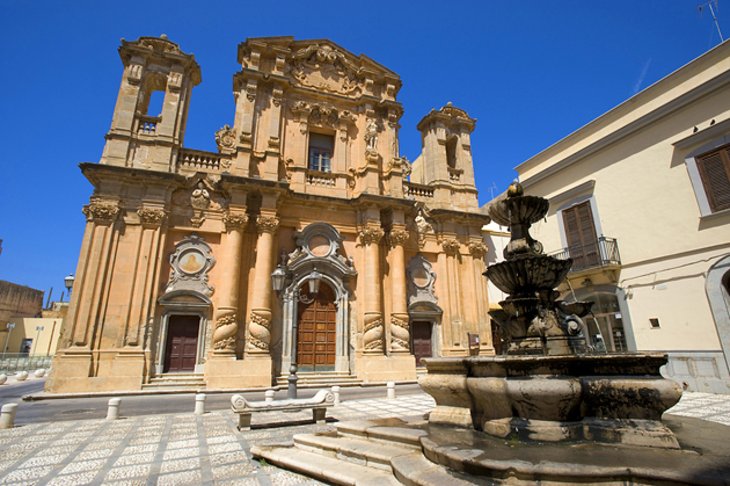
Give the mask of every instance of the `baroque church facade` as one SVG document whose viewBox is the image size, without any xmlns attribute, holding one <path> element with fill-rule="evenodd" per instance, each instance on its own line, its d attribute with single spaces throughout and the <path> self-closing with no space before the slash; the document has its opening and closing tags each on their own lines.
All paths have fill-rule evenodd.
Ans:
<svg viewBox="0 0 730 486">
<path fill-rule="evenodd" d="M 469 144 L 475 120 L 451 104 L 430 112 L 418 123 L 424 150 L 412 164 L 399 154 L 398 131 L 403 108 L 396 98 L 402 82 L 398 75 L 364 55 L 356 56 L 327 40 L 297 41 L 290 37 L 252 38 L 238 45 L 239 71 L 234 76 L 235 120 L 216 132 L 217 153 L 186 148 L 183 144 L 190 98 L 202 75 L 194 58 L 164 36 L 122 42 L 119 51 L 124 70 L 110 131 L 99 163 L 81 163 L 80 168 L 95 189 L 83 211 L 87 219 L 69 311 L 46 389 L 55 392 L 152 388 L 169 377 L 179 377 L 179 383 L 219 390 L 270 385 L 284 381 L 295 363 L 301 379 L 331 378 L 364 382 L 414 379 L 422 357 L 493 353 L 485 269 L 482 227 L 489 219 L 479 211 Z M 150 98 L 163 96 L 161 113 L 150 113 Z"/>
</svg>

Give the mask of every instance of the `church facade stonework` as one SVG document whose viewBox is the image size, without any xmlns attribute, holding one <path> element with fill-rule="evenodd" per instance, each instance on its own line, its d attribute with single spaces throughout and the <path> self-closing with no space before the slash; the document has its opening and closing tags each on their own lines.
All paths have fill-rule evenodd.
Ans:
<svg viewBox="0 0 730 486">
<path fill-rule="evenodd" d="M 295 363 L 301 376 L 340 377 L 367 382 L 415 379 L 419 359 L 429 356 L 463 356 L 469 354 L 469 335 L 479 335 L 480 354 L 493 354 L 486 280 L 483 276 L 486 250 L 480 229 L 489 219 L 479 211 L 469 144 L 475 120 L 451 104 L 427 114 L 418 125 L 423 137 L 423 153 L 412 163 L 399 153 L 398 132 L 403 109 L 396 97 L 402 83 L 398 75 L 364 55 L 356 56 L 328 40 L 298 41 L 290 37 L 252 38 L 238 45 L 239 71 L 233 77 L 235 108 L 233 125 L 224 125 L 214 134 L 218 153 L 189 149 L 183 143 L 190 99 L 202 76 L 194 57 L 163 36 L 124 41 L 119 49 L 124 71 L 110 129 L 100 163 L 81 163 L 81 170 L 95 188 L 83 211 L 87 219 L 69 311 L 46 390 L 64 392 L 141 389 L 167 377 L 181 377 L 211 389 L 233 389 L 282 383 Z M 162 113 L 149 113 L 150 98 L 163 96 Z"/>
</svg>

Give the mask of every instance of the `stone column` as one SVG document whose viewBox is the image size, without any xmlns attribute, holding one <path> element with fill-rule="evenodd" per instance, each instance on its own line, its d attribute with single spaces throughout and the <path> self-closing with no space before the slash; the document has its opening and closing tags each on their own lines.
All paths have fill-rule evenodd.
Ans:
<svg viewBox="0 0 730 486">
<path fill-rule="evenodd" d="M 135 276 L 131 289 L 126 332 L 124 338 L 124 346 L 136 347 L 142 344 L 143 335 L 140 331 L 141 326 L 146 325 L 151 315 L 152 310 L 150 304 L 151 297 L 154 292 L 153 283 L 157 269 L 157 255 L 159 250 L 161 235 L 161 228 L 166 218 L 165 209 L 144 207 L 137 211 L 141 225 L 138 249 L 136 255 L 136 266 Z"/>
<path fill-rule="evenodd" d="M 457 343 L 460 344 L 462 339 L 460 326 L 462 321 L 463 315 L 461 308 L 460 283 L 458 276 L 458 258 L 460 247 L 459 241 L 453 238 L 442 240 L 442 247 L 446 255 L 446 274 L 450 308 L 450 325 L 448 326 L 450 330 L 450 341 L 446 344 L 452 348 L 456 347 Z"/>
<path fill-rule="evenodd" d="M 114 225 L 120 211 L 117 202 L 92 201 L 89 205 L 84 207 L 83 211 L 88 220 L 87 231 L 90 235 L 86 253 L 82 252 L 83 266 L 80 261 L 74 291 L 73 308 L 69 310 L 69 319 L 72 324 L 72 346 L 85 347 L 89 349 L 92 345 L 90 339 L 99 317 L 100 307 L 103 295 L 108 291 L 108 283 L 107 279 L 111 261 L 110 254 L 112 250 L 114 237 Z"/>
<path fill-rule="evenodd" d="M 359 233 L 361 245 L 365 247 L 365 273 L 364 277 L 365 287 L 365 313 L 363 333 L 363 343 L 365 353 L 382 354 L 384 349 L 384 330 L 381 300 L 381 280 L 379 243 L 385 232 L 378 226 L 368 226 Z"/>
<path fill-rule="evenodd" d="M 410 349 L 410 343 L 409 320 L 407 311 L 406 292 L 406 276 L 404 246 L 409 237 L 409 233 L 404 229 L 391 229 L 388 237 L 390 248 L 390 266 L 392 290 L 392 311 L 390 321 L 391 343 L 391 350 L 396 353 L 400 352 L 407 353 Z"/>
<path fill-rule="evenodd" d="M 234 213 L 229 211 L 223 218 L 226 232 L 224 241 L 222 258 L 221 293 L 216 315 L 216 322 L 212 337 L 212 344 L 215 355 L 230 356 L 235 355 L 236 336 L 238 332 L 239 312 L 238 308 L 242 253 L 243 232 L 248 219 L 245 213 L 239 212 Z"/>
<path fill-rule="evenodd" d="M 269 355 L 270 351 L 271 327 L 271 274 L 273 269 L 274 241 L 274 235 L 278 229 L 279 219 L 272 215 L 261 214 L 257 219 L 256 224 L 259 235 L 256 246 L 256 254 L 254 287 L 251 304 L 251 313 L 249 319 L 247 349 L 249 354 L 258 354 Z"/>
</svg>

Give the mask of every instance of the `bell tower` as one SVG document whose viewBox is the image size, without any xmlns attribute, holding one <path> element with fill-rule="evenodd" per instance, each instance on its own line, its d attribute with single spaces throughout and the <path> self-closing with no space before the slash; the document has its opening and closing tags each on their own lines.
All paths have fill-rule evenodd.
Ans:
<svg viewBox="0 0 730 486">
<path fill-rule="evenodd" d="M 174 171 L 178 151 L 182 147 L 189 104 L 192 88 L 201 81 L 200 69 L 193 55 L 182 52 L 178 45 L 172 42 L 164 35 L 158 37 L 143 37 L 131 42 L 123 40 L 118 52 L 125 67 L 110 129 L 106 136 L 106 143 L 100 163 L 104 164 L 170 172 Z M 150 101 L 162 98 L 161 110 Z"/>
<path fill-rule="evenodd" d="M 475 128 L 476 120 L 470 117 L 465 111 L 453 106 L 450 102 L 439 110 L 433 110 L 421 120 L 417 126 L 422 135 L 422 152 L 413 164 L 410 181 L 432 187 L 434 191 L 434 203 L 429 203 L 429 207 L 440 207 L 467 210 L 478 209 L 477 190 L 475 184 L 473 164 L 471 152 L 470 134 Z"/>
</svg>

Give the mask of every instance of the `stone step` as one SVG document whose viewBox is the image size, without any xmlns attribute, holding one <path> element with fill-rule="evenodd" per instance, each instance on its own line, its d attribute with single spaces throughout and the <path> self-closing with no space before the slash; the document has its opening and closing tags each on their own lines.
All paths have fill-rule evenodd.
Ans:
<svg viewBox="0 0 730 486">
<path fill-rule="evenodd" d="M 318 480 L 333 484 L 359 486 L 377 486 L 398 485 L 399 483 L 391 472 L 339 460 L 335 458 L 309 451 L 296 447 L 291 443 L 286 444 L 266 445 L 255 445 L 251 447 L 252 457 L 265 459 L 269 463 L 282 467 L 289 470 L 301 473 Z"/>
<path fill-rule="evenodd" d="M 405 454 L 411 454 L 416 450 L 411 446 L 403 444 L 387 444 L 366 439 L 343 436 L 338 436 L 323 434 L 298 434 L 293 438 L 295 447 L 360 465 L 391 471 L 390 462 L 392 458 Z"/>
<path fill-rule="evenodd" d="M 354 385 L 361 384 L 362 380 L 345 372 L 318 373 L 312 372 L 297 372 L 298 381 L 298 385 L 319 385 L 323 386 L 332 385 Z M 276 383 L 280 386 L 286 386 L 288 383 L 288 375 L 281 375 L 277 377 Z"/>
<path fill-rule="evenodd" d="M 488 485 L 499 484 L 494 481 L 486 478 L 477 478 L 464 475 L 450 470 L 442 466 L 429 461 L 421 452 L 411 453 L 411 454 L 396 456 L 391 460 L 391 464 L 393 473 L 399 482 L 405 485 L 412 486 L 442 486 L 444 485 L 453 486 Z"/>
<path fill-rule="evenodd" d="M 395 443 L 415 449 L 421 450 L 420 437 L 427 435 L 426 431 L 413 427 L 414 424 L 421 421 L 408 421 L 398 418 L 382 418 L 378 419 L 356 420 L 336 424 L 336 429 L 339 435 L 345 437 L 364 438 L 372 440 L 390 443 Z"/>
<path fill-rule="evenodd" d="M 180 373 L 182 374 L 167 374 L 151 378 L 149 383 L 142 385 L 142 388 L 147 390 L 151 389 L 166 390 L 176 389 L 194 391 L 205 388 L 206 386 L 205 381 L 202 374 Z"/>
</svg>

